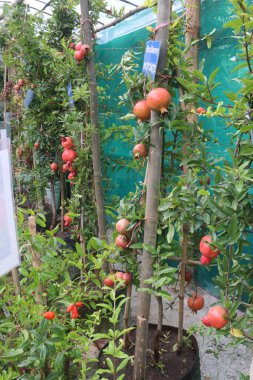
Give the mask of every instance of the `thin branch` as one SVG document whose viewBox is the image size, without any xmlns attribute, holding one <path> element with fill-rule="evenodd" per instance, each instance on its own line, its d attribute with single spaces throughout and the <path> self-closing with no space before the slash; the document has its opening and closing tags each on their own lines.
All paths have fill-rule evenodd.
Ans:
<svg viewBox="0 0 253 380">
<path fill-rule="evenodd" d="M 148 8 L 147 6 L 139 6 L 141 7 L 137 7 L 137 8 L 125 13 L 124 15 L 118 18 L 117 18 L 111 22 L 106 25 L 100 27 L 95 29 L 95 33 L 97 33 L 103 30 L 111 27 L 116 25 L 122 21 L 128 18 L 133 15 L 134 15 Z"/>
</svg>

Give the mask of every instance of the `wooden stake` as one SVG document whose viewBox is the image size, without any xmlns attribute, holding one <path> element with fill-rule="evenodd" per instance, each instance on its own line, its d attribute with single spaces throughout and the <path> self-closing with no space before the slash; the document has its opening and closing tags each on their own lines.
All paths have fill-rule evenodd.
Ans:
<svg viewBox="0 0 253 380">
<path fill-rule="evenodd" d="M 160 130 L 161 126 L 160 119 L 160 113 L 151 111 L 151 131 L 149 157 L 149 164 L 147 184 L 147 196 L 145 214 L 144 237 L 144 244 L 156 247 L 159 197 L 160 189 L 161 166 L 162 158 L 162 134 Z M 147 342 L 151 295 L 147 292 L 139 292 L 138 301 L 138 311 L 136 339 L 135 360 L 133 380 L 145 380 Z M 167 24 L 160 27 L 162 23 L 169 22 L 171 13 L 171 0 L 158 0 L 158 6 L 157 25 L 156 40 L 161 41 L 160 56 L 157 70 L 162 73 L 166 64 L 167 54 L 168 28 Z M 148 249 L 144 249 L 141 270 L 141 288 L 150 288 L 150 286 L 144 282 L 153 275 L 153 261 L 151 253 Z"/>
<path fill-rule="evenodd" d="M 12 278 L 14 286 L 15 295 L 18 296 L 21 294 L 21 290 L 20 286 L 19 279 L 18 269 L 17 268 L 13 268 L 15 269 L 12 269 L 11 274 L 12 272 Z"/>
<path fill-rule="evenodd" d="M 65 192 L 65 176 L 62 170 L 62 166 L 59 168 L 60 172 L 60 183 L 61 201 L 61 231 L 63 234 L 64 230 L 64 216 L 65 212 L 64 208 Z"/>
<path fill-rule="evenodd" d="M 102 183 L 102 173 L 101 162 L 100 141 L 99 129 L 98 110 L 97 85 L 95 67 L 95 61 L 92 51 L 87 60 L 87 71 L 89 79 L 90 101 L 90 112 L 91 124 L 93 128 L 92 137 L 92 154 L 94 177 L 95 192 L 98 222 L 98 236 L 101 240 L 106 238 L 106 227 L 105 216 L 104 197 Z M 88 0 L 80 0 L 81 12 L 81 27 L 84 43 L 92 47 L 91 27 L 91 23 Z M 108 263 L 105 263 L 103 268 L 107 273 L 109 268 Z"/>
<path fill-rule="evenodd" d="M 54 178 L 52 175 L 50 178 L 50 183 L 51 199 L 52 219 L 50 229 L 52 229 L 56 226 L 57 220 L 56 199 L 55 201 L 55 197 Z"/>
<path fill-rule="evenodd" d="M 36 251 L 34 250 L 32 246 L 31 245 L 30 250 L 32 258 L 32 263 L 34 268 L 40 268 L 41 264 L 40 258 Z M 28 219 L 28 226 L 31 236 L 36 236 L 36 221 L 35 216 L 30 216 Z M 42 286 L 39 282 L 36 293 L 36 300 L 37 304 L 43 305 L 43 300 L 42 296 L 43 290 Z"/>
<path fill-rule="evenodd" d="M 180 266 L 180 277 L 179 300 L 179 308 L 178 331 L 177 352 L 179 353 L 181 350 L 183 342 L 183 333 L 184 311 L 185 280 L 185 273 L 187 261 L 188 238 L 189 226 L 184 223 L 182 231 L 182 260 Z M 186 27 L 185 40 L 186 46 L 189 46 L 193 40 L 199 39 L 200 21 L 200 0 L 186 0 Z M 194 44 L 188 51 L 185 58 L 191 63 L 190 70 L 192 71 L 198 69 L 198 44 Z M 187 133 L 183 133 L 183 161 L 185 161 L 188 156 L 188 138 Z M 195 124 L 197 120 L 196 116 L 189 113 L 187 119 L 189 123 Z M 189 111 L 192 107 L 191 103 L 186 106 L 184 102 L 181 102 L 181 107 L 184 112 Z M 183 164 L 183 175 L 187 175 L 188 168 L 186 163 Z M 179 92 L 180 98 L 183 94 L 183 90 L 181 86 L 179 88 Z"/>
</svg>

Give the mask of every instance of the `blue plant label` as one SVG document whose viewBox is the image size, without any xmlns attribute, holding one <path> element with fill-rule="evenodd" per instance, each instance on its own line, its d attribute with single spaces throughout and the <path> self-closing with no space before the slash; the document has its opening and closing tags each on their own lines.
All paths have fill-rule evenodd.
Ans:
<svg viewBox="0 0 253 380">
<path fill-rule="evenodd" d="M 150 77 L 154 82 L 159 57 L 160 49 L 160 41 L 151 41 L 153 40 L 146 42 L 146 48 L 144 58 L 143 70 L 142 71 L 146 77 Z"/>
<path fill-rule="evenodd" d="M 24 107 L 27 108 L 29 107 L 33 100 L 35 95 L 34 91 L 33 91 L 30 89 L 28 89 L 26 96 L 24 100 Z"/>
<path fill-rule="evenodd" d="M 72 87 L 71 83 L 69 83 L 67 88 L 69 99 L 69 100 L 71 107 L 74 107 L 74 103 L 73 96 Z"/>
</svg>

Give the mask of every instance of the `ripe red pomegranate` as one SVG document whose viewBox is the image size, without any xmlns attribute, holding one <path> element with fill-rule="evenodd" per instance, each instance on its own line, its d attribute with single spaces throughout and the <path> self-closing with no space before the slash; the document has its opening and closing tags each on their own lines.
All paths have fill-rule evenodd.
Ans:
<svg viewBox="0 0 253 380">
<path fill-rule="evenodd" d="M 39 142 L 35 142 L 34 145 L 34 147 L 36 150 L 39 149 L 40 145 Z"/>
<path fill-rule="evenodd" d="M 80 51 L 83 45 L 81 41 L 77 43 L 75 47 L 76 52 L 77 51 Z"/>
<path fill-rule="evenodd" d="M 75 50 L 76 46 L 75 43 L 71 42 L 69 45 L 69 48 L 73 50 Z"/>
<path fill-rule="evenodd" d="M 20 87 L 24 85 L 25 83 L 26 82 L 22 79 L 19 79 L 18 82 L 18 84 Z"/>
<path fill-rule="evenodd" d="M 74 180 L 76 175 L 76 172 L 70 172 L 68 176 L 69 181 L 70 180 Z"/>
<path fill-rule="evenodd" d="M 122 272 L 118 272 L 115 274 L 115 278 L 118 279 L 123 280 L 125 283 L 125 285 L 129 284 L 132 280 L 132 275 L 129 273 Z"/>
<path fill-rule="evenodd" d="M 127 228 L 130 223 L 130 221 L 124 218 L 122 219 L 121 219 L 117 222 L 115 228 L 116 226 L 116 230 L 119 234 L 123 235 L 127 235 L 128 231 L 127 232 Z"/>
<path fill-rule="evenodd" d="M 135 159 L 139 159 L 140 157 L 145 158 L 146 158 L 148 154 L 146 146 L 143 144 L 139 144 L 135 145 L 135 146 L 133 150 L 134 157 Z"/>
<path fill-rule="evenodd" d="M 91 48 L 89 45 L 82 45 L 81 49 L 80 50 L 84 55 L 85 56 L 90 52 Z"/>
<path fill-rule="evenodd" d="M 217 255 L 221 252 L 217 249 L 213 250 L 208 243 L 212 243 L 212 238 L 210 235 L 206 235 L 201 239 L 199 248 L 202 255 L 208 258 L 213 258 L 217 257 Z"/>
<path fill-rule="evenodd" d="M 73 146 L 73 139 L 70 137 L 62 137 L 61 139 L 61 143 L 64 149 L 71 149 Z"/>
<path fill-rule="evenodd" d="M 188 283 L 190 283 L 192 279 L 193 275 L 192 277 L 192 272 L 190 271 L 186 271 L 185 274 L 185 281 Z"/>
<path fill-rule="evenodd" d="M 64 225 L 65 227 L 69 226 L 72 222 L 72 218 L 67 214 L 65 214 L 64 217 L 64 223 L 65 221 Z"/>
<path fill-rule="evenodd" d="M 84 303 L 80 301 L 79 301 L 75 303 L 75 306 L 78 307 L 83 307 L 84 305 Z"/>
<path fill-rule="evenodd" d="M 55 317 L 55 313 L 53 311 L 49 311 L 44 313 L 44 318 L 49 320 L 53 320 Z"/>
<path fill-rule="evenodd" d="M 204 299 L 202 295 L 197 295 L 199 294 L 194 293 L 192 297 L 189 297 L 188 302 L 188 306 L 193 312 L 197 312 L 197 311 L 202 309 L 204 306 Z"/>
<path fill-rule="evenodd" d="M 207 110 L 201 107 L 200 107 L 198 108 L 197 109 L 197 113 L 200 114 L 206 114 L 207 111 L 205 111 Z"/>
<path fill-rule="evenodd" d="M 54 172 L 58 169 L 58 167 L 57 163 L 53 162 L 54 163 L 50 164 L 51 171 Z"/>
<path fill-rule="evenodd" d="M 71 304 L 67 307 L 66 312 L 71 312 L 74 308 L 75 305 L 73 304 Z"/>
<path fill-rule="evenodd" d="M 103 284 L 109 287 L 113 287 L 114 286 L 114 282 L 112 278 L 110 277 L 106 277 L 103 282 L 105 283 Z"/>
<path fill-rule="evenodd" d="M 207 257 L 202 255 L 200 259 L 201 266 L 202 265 L 209 265 L 211 263 L 211 259 Z"/>
<path fill-rule="evenodd" d="M 65 162 L 70 163 L 74 161 L 77 157 L 77 154 L 74 150 L 70 149 L 66 149 L 62 154 L 62 160 Z"/>
<path fill-rule="evenodd" d="M 14 89 L 17 93 L 20 89 L 20 86 L 21 85 L 17 84 L 14 86 Z"/>
<path fill-rule="evenodd" d="M 218 305 L 210 308 L 207 314 L 207 317 L 208 321 L 212 327 L 219 329 L 220 329 L 227 325 L 228 323 L 229 316 L 227 310 L 222 306 Z"/>
<path fill-rule="evenodd" d="M 171 96 L 169 92 L 166 89 L 162 88 L 156 88 L 152 90 L 151 90 L 147 97 L 147 103 L 149 107 L 151 110 L 163 113 L 167 112 L 167 109 L 171 101 Z"/>
<path fill-rule="evenodd" d="M 123 249 L 127 248 L 127 247 L 130 242 L 124 235 L 118 235 L 115 240 L 115 242 L 116 246 Z"/>
<path fill-rule="evenodd" d="M 74 57 L 78 62 L 79 60 L 79 62 L 83 60 L 85 56 L 83 52 L 81 51 L 76 51 L 74 55 Z"/>
<path fill-rule="evenodd" d="M 151 115 L 151 110 L 149 106 L 148 107 L 147 102 L 146 100 L 142 100 L 138 102 L 137 102 L 134 107 L 133 112 L 134 114 L 137 118 L 139 122 L 145 121 L 150 119 Z"/>
<path fill-rule="evenodd" d="M 207 327 L 211 327 L 211 325 L 209 321 L 207 316 L 204 316 L 201 320 L 203 324 Z"/>
</svg>

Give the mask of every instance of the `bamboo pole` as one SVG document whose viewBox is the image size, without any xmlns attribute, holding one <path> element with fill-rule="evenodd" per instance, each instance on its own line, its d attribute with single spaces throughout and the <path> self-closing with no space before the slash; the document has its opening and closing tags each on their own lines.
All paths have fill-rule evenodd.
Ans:
<svg viewBox="0 0 253 380">
<path fill-rule="evenodd" d="M 148 173 L 147 184 L 147 196 L 145 214 L 144 237 L 144 244 L 156 247 L 158 215 L 161 170 L 162 154 L 162 134 L 160 130 L 161 125 L 159 113 L 151 111 L 151 130 Z M 140 292 L 138 298 L 137 330 L 136 335 L 135 361 L 133 379 L 136 380 L 145 380 L 147 342 L 151 295 L 147 292 Z M 160 56 L 157 71 L 162 72 L 166 64 L 167 54 L 168 26 L 167 24 L 157 29 L 156 40 L 161 42 Z M 141 288 L 150 288 L 150 286 L 144 282 L 153 275 L 153 261 L 152 256 L 148 249 L 144 249 L 141 270 Z M 157 27 L 170 20 L 171 10 L 171 0 L 158 0 Z"/>
<path fill-rule="evenodd" d="M 95 193 L 98 222 L 98 236 L 101 240 L 106 238 L 106 227 L 105 216 L 104 197 L 102 183 L 101 153 L 100 148 L 100 138 L 99 129 L 98 110 L 97 87 L 95 65 L 95 61 L 92 52 L 87 59 L 87 71 L 89 79 L 90 101 L 90 112 L 91 124 L 93 129 L 92 136 L 92 156 L 94 176 Z M 80 0 L 81 12 L 81 27 L 84 43 L 92 46 L 91 20 L 90 19 L 88 0 Z M 108 263 L 105 263 L 103 269 L 108 272 Z"/>
<path fill-rule="evenodd" d="M 177 352 L 180 352 L 182 347 L 183 341 L 184 308 L 185 284 L 185 273 L 187 261 L 188 241 L 189 226 L 185 223 L 182 229 L 182 258 L 180 268 L 180 277 L 179 300 L 178 332 L 177 347 Z M 189 47 L 192 41 L 199 39 L 200 25 L 200 6 L 201 8 L 200 0 L 186 0 L 186 21 L 185 44 Z M 198 44 L 194 44 L 188 51 L 185 58 L 188 60 L 190 65 L 189 70 L 192 71 L 198 69 Z M 187 175 L 188 168 L 185 160 L 188 156 L 188 138 L 187 133 L 183 133 L 183 159 L 184 163 L 183 168 L 183 174 Z M 194 125 L 197 120 L 195 115 L 189 113 L 187 116 L 187 121 Z M 181 107 L 184 112 L 188 111 L 193 107 L 190 103 L 187 107 L 184 102 L 181 102 Z M 184 94 L 181 85 L 179 88 L 179 93 L 180 97 Z"/>
<path fill-rule="evenodd" d="M 36 251 L 34 250 L 32 246 L 31 245 L 30 250 L 32 258 L 32 263 L 34 268 L 40 268 L 41 264 L 40 258 Z M 32 237 L 36 236 L 36 221 L 35 216 L 30 216 L 28 219 L 28 226 L 30 233 Z M 43 300 L 42 296 L 43 290 L 41 283 L 39 282 L 36 293 L 36 300 L 37 304 L 42 305 L 43 305 Z"/>
</svg>

